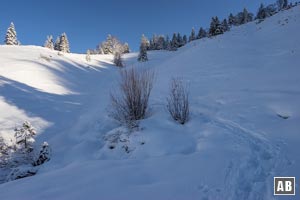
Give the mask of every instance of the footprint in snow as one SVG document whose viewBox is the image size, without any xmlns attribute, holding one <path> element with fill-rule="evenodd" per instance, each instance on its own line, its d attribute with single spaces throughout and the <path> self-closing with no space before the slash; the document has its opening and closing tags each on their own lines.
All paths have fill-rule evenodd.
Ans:
<svg viewBox="0 0 300 200">
<path fill-rule="evenodd" d="M 290 116 L 282 114 L 278 114 L 277 112 L 277 116 L 283 119 L 288 119 Z"/>
</svg>

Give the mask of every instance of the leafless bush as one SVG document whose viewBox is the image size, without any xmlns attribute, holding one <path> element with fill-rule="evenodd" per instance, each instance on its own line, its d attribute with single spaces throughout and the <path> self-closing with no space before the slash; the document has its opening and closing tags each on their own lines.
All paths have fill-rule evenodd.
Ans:
<svg viewBox="0 0 300 200">
<path fill-rule="evenodd" d="M 111 93 L 110 98 L 111 96 L 111 108 L 109 111 L 110 116 L 121 123 L 131 127 L 137 126 L 137 121 L 141 119 L 145 118 L 147 113 L 149 98 L 153 85 L 154 75 L 153 71 L 139 71 L 133 68 L 129 69 L 125 69 L 120 71 L 121 79 L 119 85 L 120 92 L 118 96 L 116 93 Z"/>
<path fill-rule="evenodd" d="M 170 85 L 170 93 L 168 98 L 167 99 L 167 108 L 169 112 L 174 120 L 181 124 L 185 124 L 189 119 L 189 94 L 187 85 L 180 79 L 178 78 L 173 78 Z"/>
<path fill-rule="evenodd" d="M 46 56 L 47 55 L 40 54 L 40 58 L 45 60 L 49 62 L 51 61 L 50 57 Z"/>
<path fill-rule="evenodd" d="M 120 52 L 116 52 L 114 53 L 114 57 L 113 61 L 115 65 L 119 67 L 123 67 L 124 65 L 123 66 L 122 54 Z"/>
</svg>

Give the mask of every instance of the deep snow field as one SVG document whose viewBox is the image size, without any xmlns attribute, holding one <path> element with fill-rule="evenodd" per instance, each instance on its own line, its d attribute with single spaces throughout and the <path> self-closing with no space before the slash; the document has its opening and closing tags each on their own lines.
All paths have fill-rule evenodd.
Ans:
<svg viewBox="0 0 300 200">
<path fill-rule="evenodd" d="M 14 128 L 25 120 L 30 121 L 38 131 L 37 144 L 47 140 L 52 149 L 52 159 L 41 167 L 37 175 L 5 183 L 0 185 L 0 200 L 101 199 L 105 200 L 134 199 L 152 200 L 237 199 L 300 199 L 299 185 L 300 171 L 300 10 L 298 6 L 266 19 L 261 23 L 252 22 L 233 29 L 229 32 L 211 39 L 205 38 L 188 44 L 175 52 L 159 51 L 148 52 L 149 62 L 137 63 L 137 52 L 124 55 L 125 66 L 154 70 L 156 74 L 155 84 L 150 98 L 151 116 L 140 122 L 140 128 L 131 134 L 107 116 L 107 109 L 109 105 L 109 93 L 117 88 L 119 69 L 112 64 L 112 55 L 92 55 L 92 62 L 85 62 L 85 55 L 77 54 L 65 54 L 61 56 L 55 51 L 35 46 L 0 46 L 0 134 L 8 140 L 14 136 Z M 188 82 L 190 91 L 191 119 L 186 125 L 179 125 L 170 118 L 165 106 L 171 77 L 180 77 Z M 296 176 L 296 196 L 289 198 L 273 196 L 273 176 Z M 113 143 L 115 149 L 110 149 L 113 135 L 118 135 L 125 140 Z M 278 115 L 289 117 L 284 119 Z"/>
</svg>

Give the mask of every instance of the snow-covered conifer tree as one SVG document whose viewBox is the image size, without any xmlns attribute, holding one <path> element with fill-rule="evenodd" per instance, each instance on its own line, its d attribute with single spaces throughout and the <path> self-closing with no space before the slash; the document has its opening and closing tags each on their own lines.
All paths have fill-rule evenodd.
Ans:
<svg viewBox="0 0 300 200">
<path fill-rule="evenodd" d="M 267 17 L 266 10 L 263 4 L 261 4 L 257 13 L 256 18 L 257 19 L 262 20 L 266 18 Z"/>
<path fill-rule="evenodd" d="M 138 61 L 143 62 L 144 62 L 148 61 L 147 50 L 149 43 L 148 39 L 143 35 L 142 36 L 141 41 L 139 54 L 138 57 Z"/>
<path fill-rule="evenodd" d="M 125 42 L 122 49 L 123 49 L 122 53 L 123 51 L 123 54 L 130 53 L 130 50 L 129 45 L 126 41 L 126 44 Z"/>
<path fill-rule="evenodd" d="M 167 35 L 165 39 L 164 48 L 166 50 L 171 50 L 171 46 L 169 36 Z"/>
<path fill-rule="evenodd" d="M 215 35 L 215 31 L 216 27 L 215 19 L 216 18 L 212 17 L 209 30 L 209 34 L 210 36 L 214 36 Z"/>
<path fill-rule="evenodd" d="M 106 41 L 102 42 L 102 43 L 98 45 L 98 50 L 99 54 L 109 54 L 108 47 L 107 49 Z"/>
<path fill-rule="evenodd" d="M 244 24 L 248 22 L 248 12 L 246 8 L 244 8 L 243 13 L 243 17 L 241 21 L 243 25 Z"/>
<path fill-rule="evenodd" d="M 242 24 L 243 24 L 247 23 L 253 19 L 250 19 L 249 14 L 246 8 L 244 8 L 243 13 Z"/>
<path fill-rule="evenodd" d="M 3 150 L 6 149 L 6 145 L 7 146 L 3 138 L 3 137 L 0 136 L 0 157 L 1 155 Z"/>
<path fill-rule="evenodd" d="M 187 38 L 187 36 L 185 34 L 182 39 L 183 39 L 183 45 L 186 45 L 188 41 Z"/>
<path fill-rule="evenodd" d="M 6 167 L 8 165 L 9 159 L 9 147 L 1 136 L 0 137 L 0 169 Z"/>
<path fill-rule="evenodd" d="M 51 35 L 49 36 L 47 36 L 47 40 L 45 42 L 44 47 L 48 48 L 52 50 L 54 49 L 54 47 L 53 36 Z"/>
<path fill-rule="evenodd" d="M 223 34 L 223 30 L 222 25 L 221 25 L 219 20 L 217 16 L 215 17 L 213 17 L 210 25 L 209 34 L 211 36 L 220 35 L 218 34 Z"/>
<path fill-rule="evenodd" d="M 60 51 L 67 53 L 70 53 L 69 43 L 66 33 L 63 33 L 60 37 L 60 42 L 59 47 Z"/>
<path fill-rule="evenodd" d="M 200 39 L 206 37 L 207 35 L 206 31 L 201 27 L 199 30 L 197 37 L 197 39 Z"/>
<path fill-rule="evenodd" d="M 170 50 L 177 50 L 177 49 L 179 46 L 178 42 L 177 35 L 178 34 L 174 33 L 172 39 L 170 43 L 171 45 L 170 44 L 171 48 Z"/>
<path fill-rule="evenodd" d="M 180 47 L 184 46 L 184 42 L 182 36 L 181 37 L 180 33 L 177 33 L 177 41 L 178 47 Z"/>
<path fill-rule="evenodd" d="M 288 0 L 277 0 L 278 10 L 282 10 L 287 8 L 288 4 Z"/>
<path fill-rule="evenodd" d="M 113 46 L 112 48 L 113 44 L 113 39 L 111 35 L 109 34 L 107 37 L 106 41 L 102 42 L 100 46 L 101 46 L 101 51 L 102 49 L 103 54 L 113 54 L 113 48 L 112 50 Z"/>
<path fill-rule="evenodd" d="M 231 12 L 228 18 L 228 24 L 231 26 L 237 25 L 236 22 L 236 18 Z"/>
<path fill-rule="evenodd" d="M 19 45 L 19 41 L 17 39 L 17 35 L 14 24 L 12 21 L 8 29 L 7 30 L 6 36 L 5 39 L 5 44 L 8 45 Z"/>
<path fill-rule="evenodd" d="M 153 35 L 151 39 L 149 41 L 149 49 L 147 50 L 156 50 L 156 42 L 157 38 L 156 40 L 156 35 Z"/>
<path fill-rule="evenodd" d="M 253 20 L 253 14 L 248 12 L 246 8 L 244 8 L 242 12 L 238 13 L 237 17 L 236 15 L 237 21 L 237 25 L 239 25 L 247 23 Z"/>
<path fill-rule="evenodd" d="M 223 32 L 226 32 L 230 30 L 230 28 L 228 24 L 226 19 L 223 20 L 221 25 L 222 25 Z"/>
<path fill-rule="evenodd" d="M 60 51 L 60 37 L 57 37 L 57 38 L 54 45 L 54 50 Z"/>
<path fill-rule="evenodd" d="M 157 37 L 157 41 L 156 48 L 158 50 L 162 50 L 164 48 L 165 38 L 163 35 L 161 35 Z"/>
<path fill-rule="evenodd" d="M 102 42 L 102 43 L 97 46 L 97 49 L 100 54 L 114 54 L 115 52 L 119 52 L 123 54 L 124 53 L 129 53 L 129 47 L 128 43 L 123 44 L 115 37 L 109 34 L 106 39 L 106 40 Z"/>
<path fill-rule="evenodd" d="M 32 125 L 29 122 L 25 121 L 22 126 L 21 128 L 15 128 L 15 134 L 16 150 L 13 154 L 12 159 L 12 163 L 17 166 L 23 164 L 32 164 L 34 161 L 34 146 L 35 140 L 34 138 L 36 134 L 36 132 Z"/>
<path fill-rule="evenodd" d="M 51 149 L 48 143 L 46 142 L 45 141 L 42 145 L 42 146 L 37 159 L 36 160 L 33 164 L 35 166 L 41 165 L 46 162 L 50 160 L 51 156 Z"/>
<path fill-rule="evenodd" d="M 278 8 L 278 7 L 276 3 L 272 4 L 268 4 L 270 5 L 266 6 L 265 10 L 266 14 L 266 17 L 269 17 L 273 15 L 277 12 Z"/>
<path fill-rule="evenodd" d="M 91 61 L 90 50 L 87 50 L 86 57 L 86 61 L 89 62 Z"/>
<path fill-rule="evenodd" d="M 191 34 L 189 38 L 189 42 L 190 42 L 196 39 L 195 29 L 193 27 L 191 33 Z"/>
<path fill-rule="evenodd" d="M 34 136 L 35 138 L 36 133 L 35 129 L 33 127 L 28 121 L 25 121 L 22 126 L 21 128 L 16 128 L 15 131 L 16 144 L 20 146 L 26 150 L 27 151 L 32 151 L 33 147 L 32 145 L 35 141 Z"/>
</svg>

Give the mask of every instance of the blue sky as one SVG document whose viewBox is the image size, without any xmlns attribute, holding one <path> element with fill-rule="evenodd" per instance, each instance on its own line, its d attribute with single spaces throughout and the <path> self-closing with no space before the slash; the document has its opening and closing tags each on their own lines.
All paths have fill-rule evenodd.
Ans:
<svg viewBox="0 0 300 200">
<path fill-rule="evenodd" d="M 262 3 L 267 4 L 275 2 L 275 0 L 51 0 L 47 1 L 43 0 L 14 0 L 1 2 L 0 21 L 0 33 L 3 41 L 5 36 L 6 30 L 12 20 L 15 24 L 18 36 L 18 38 L 23 45 L 43 45 L 47 35 L 52 34 L 54 38 L 63 32 L 67 32 L 72 52 L 83 53 L 89 48 L 95 48 L 95 46 L 106 38 L 107 34 L 111 34 L 116 36 L 123 42 L 128 42 L 132 50 L 137 50 L 139 45 L 140 38 L 143 33 L 149 37 L 155 34 L 167 34 L 171 35 L 174 32 L 179 32 L 183 34 L 189 34 L 193 26 L 197 29 L 201 26 L 208 27 L 210 22 L 211 17 L 216 15 L 222 18 L 226 17 L 231 12 L 236 13 L 240 11 L 245 7 L 249 10 L 256 13 L 258 6 Z"/>
</svg>

